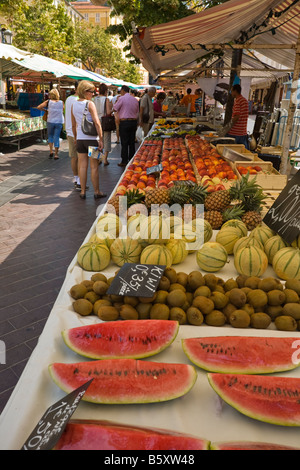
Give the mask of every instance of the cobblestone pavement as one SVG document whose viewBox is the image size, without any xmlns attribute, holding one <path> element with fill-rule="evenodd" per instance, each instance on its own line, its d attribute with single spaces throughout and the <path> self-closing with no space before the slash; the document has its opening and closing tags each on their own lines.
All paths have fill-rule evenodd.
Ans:
<svg viewBox="0 0 300 470">
<path fill-rule="evenodd" d="M 108 199 L 95 200 L 89 174 L 88 183 L 90 189 L 87 193 L 87 200 L 81 200 L 78 192 L 74 188 L 67 143 L 63 140 L 59 160 L 50 160 L 47 143 L 37 143 L 35 139 L 22 144 L 21 150 L 16 151 L 15 147 L 6 146 L 0 149 L 0 298 L 0 413 L 2 412 L 36 344 L 65 278 L 67 269 L 88 232 L 96 217 L 97 206 Z M 117 139 L 112 135 L 113 149 L 109 159 L 110 166 L 100 166 L 100 190 L 110 195 L 122 173 L 122 169 L 118 167 L 120 146 L 113 142 Z"/>
</svg>

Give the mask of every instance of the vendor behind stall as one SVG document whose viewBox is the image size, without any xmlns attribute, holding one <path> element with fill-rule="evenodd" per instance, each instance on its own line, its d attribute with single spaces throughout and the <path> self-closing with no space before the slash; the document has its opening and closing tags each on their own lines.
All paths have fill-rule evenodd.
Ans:
<svg viewBox="0 0 300 470">
<path fill-rule="evenodd" d="M 161 92 L 157 94 L 156 99 L 155 99 L 153 104 L 154 114 L 154 118 L 165 117 L 166 115 L 166 114 L 163 110 L 163 102 L 164 102 L 166 98 L 166 94 L 163 92 Z"/>
<path fill-rule="evenodd" d="M 241 144 L 245 145 L 246 149 L 249 149 L 249 145 L 247 131 L 247 126 L 249 114 L 249 107 L 247 99 L 241 95 L 241 87 L 239 84 L 235 84 L 232 88 L 231 94 L 234 99 L 234 102 L 232 116 L 232 126 L 226 135 L 229 137 L 235 138 L 236 144 Z"/>
</svg>

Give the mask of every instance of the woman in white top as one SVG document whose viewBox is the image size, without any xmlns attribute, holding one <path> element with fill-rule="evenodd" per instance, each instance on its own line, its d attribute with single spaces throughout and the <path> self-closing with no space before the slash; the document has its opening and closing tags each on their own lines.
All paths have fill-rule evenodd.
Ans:
<svg viewBox="0 0 300 470">
<path fill-rule="evenodd" d="M 79 83 L 77 91 L 78 96 L 78 100 L 73 103 L 71 111 L 72 124 L 72 128 L 78 156 L 78 169 L 81 186 L 81 191 L 80 195 L 81 199 L 86 199 L 86 188 L 88 164 L 89 159 L 88 154 L 88 146 L 97 147 L 101 152 L 103 148 L 103 134 L 101 124 L 99 120 L 95 105 L 91 100 L 93 96 L 95 89 L 94 85 L 90 82 L 84 80 Z M 97 159 L 90 158 L 91 178 L 94 190 L 94 198 L 96 199 L 106 197 L 99 189 L 99 164 Z M 98 135 L 88 135 L 82 132 L 82 121 L 87 103 L 88 103 L 88 109 L 87 118 L 90 122 L 94 122 Z"/>
<path fill-rule="evenodd" d="M 106 115 L 111 115 L 113 110 L 112 101 L 108 97 L 108 88 L 106 84 L 100 84 L 99 89 L 99 95 L 94 98 L 94 101 L 100 121 L 101 123 L 101 118 Z M 104 157 L 103 155 L 104 166 L 109 165 L 108 159 L 108 155 L 111 151 L 111 131 L 103 131 L 104 149 L 103 147 Z"/>
<path fill-rule="evenodd" d="M 49 158 L 53 158 L 53 145 L 55 149 L 55 154 L 54 159 L 58 161 L 58 154 L 60 143 L 60 135 L 63 127 L 64 121 L 64 104 L 60 97 L 59 93 L 57 89 L 52 89 L 49 94 L 49 100 L 45 101 L 36 108 L 41 110 L 48 109 L 47 126 L 48 140 L 50 151 Z"/>
</svg>

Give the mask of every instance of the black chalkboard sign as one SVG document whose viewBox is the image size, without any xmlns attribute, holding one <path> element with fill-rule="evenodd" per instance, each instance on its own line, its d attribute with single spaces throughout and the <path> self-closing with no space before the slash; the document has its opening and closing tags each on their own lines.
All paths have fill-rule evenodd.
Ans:
<svg viewBox="0 0 300 470">
<path fill-rule="evenodd" d="M 162 164 L 158 164 L 160 165 L 156 165 L 152 167 L 147 168 L 146 172 L 148 176 L 149 175 L 154 173 L 158 173 L 162 171 L 163 169 L 163 168 Z"/>
<path fill-rule="evenodd" d="M 166 265 L 146 265 L 129 263 L 125 263 L 119 271 L 108 289 L 107 294 L 111 295 L 115 295 L 139 297 L 152 297 L 156 291 L 157 287 L 166 268 Z"/>
<path fill-rule="evenodd" d="M 285 240 L 289 244 L 295 240 L 300 233 L 300 171 L 298 171 L 294 177 L 288 183 L 267 213 L 264 218 L 263 221 L 267 226 L 273 230 Z"/>
<path fill-rule="evenodd" d="M 83 396 L 93 379 L 90 380 L 50 407 L 44 414 L 20 450 L 52 450 L 62 434 L 69 420 L 77 408 Z"/>
</svg>

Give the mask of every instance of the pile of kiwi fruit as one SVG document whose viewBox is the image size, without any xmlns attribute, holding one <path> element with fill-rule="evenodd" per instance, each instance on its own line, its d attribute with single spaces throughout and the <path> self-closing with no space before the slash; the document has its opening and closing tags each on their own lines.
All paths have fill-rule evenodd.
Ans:
<svg viewBox="0 0 300 470">
<path fill-rule="evenodd" d="M 176 320 L 180 324 L 220 326 L 228 324 L 235 328 L 246 328 L 267 329 L 273 322 L 278 330 L 287 331 L 293 331 L 300 330 L 300 280 L 287 280 L 284 285 L 279 279 L 271 277 L 262 279 L 257 277 L 240 275 L 235 278 L 231 278 L 226 281 L 214 274 L 203 274 L 199 271 L 193 271 L 188 274 L 183 272 L 177 272 L 174 268 L 170 267 L 165 270 L 156 292 L 151 298 L 113 295 L 108 295 L 107 291 L 115 276 L 107 278 L 103 273 L 95 273 L 91 278 L 73 286 L 70 290 L 70 294 L 73 300 L 73 308 L 75 312 L 83 316 L 96 315 L 103 321 L 150 319 Z"/>
</svg>

